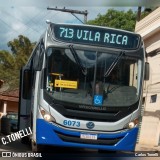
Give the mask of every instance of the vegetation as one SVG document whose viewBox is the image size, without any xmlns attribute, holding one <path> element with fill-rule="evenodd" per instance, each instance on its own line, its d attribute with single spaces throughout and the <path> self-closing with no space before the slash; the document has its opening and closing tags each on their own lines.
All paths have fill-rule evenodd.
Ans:
<svg viewBox="0 0 160 160">
<path fill-rule="evenodd" d="M 110 10 L 107 10 L 106 14 L 103 15 L 99 14 L 96 16 L 98 17 L 93 20 L 88 21 L 88 24 L 102 26 L 110 27 L 120 29 L 131 31 L 134 31 L 135 29 L 136 21 L 138 14 L 137 16 L 137 11 L 132 11 L 131 9 L 127 11 L 121 11 L 113 9 L 108 9 Z M 140 14 L 140 20 L 144 18 L 157 8 L 158 7 L 153 7 L 149 8 L 144 8 L 144 9 Z M 137 9 L 138 11 L 138 6 Z"/>
<path fill-rule="evenodd" d="M 31 43 L 31 41 L 26 37 L 22 35 L 19 35 L 18 38 L 14 39 L 13 41 L 9 41 L 8 44 L 8 48 L 9 46 L 11 50 L 11 54 L 9 51 L 1 50 L 0 53 L 0 79 L 2 79 L 6 82 L 4 83 L 8 83 L 10 87 L 10 89 L 18 88 L 19 84 L 19 75 L 21 67 L 24 66 L 28 59 L 32 51 L 35 44 L 36 43 Z"/>
<path fill-rule="evenodd" d="M 134 31 L 135 27 L 137 13 L 132 11 L 133 10 L 128 10 L 127 12 L 123 11 L 113 10 L 115 9 L 109 9 L 104 15 L 98 14 L 97 18 L 94 20 L 92 20 L 88 21 L 88 24 L 103 26 L 105 26 L 115 28 L 122 29 L 130 31 Z"/>
</svg>

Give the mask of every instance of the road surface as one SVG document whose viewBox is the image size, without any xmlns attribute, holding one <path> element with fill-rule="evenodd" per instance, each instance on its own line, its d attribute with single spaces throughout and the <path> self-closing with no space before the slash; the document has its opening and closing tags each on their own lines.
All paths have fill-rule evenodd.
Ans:
<svg viewBox="0 0 160 160">
<path fill-rule="evenodd" d="M 116 159 L 131 160 L 137 160 L 137 157 L 134 157 L 134 153 L 124 152 L 116 152 L 118 153 L 110 152 L 100 153 L 96 150 L 76 148 L 54 147 L 46 147 L 44 151 L 38 155 L 40 158 L 47 157 L 47 159 L 59 160 L 85 160 L 103 160 L 107 159 L 111 160 L 116 157 Z M 9 143 L 5 145 L 2 143 L 1 138 L 6 136 L 2 136 L 1 134 L 0 139 L 0 157 L 2 157 L 2 151 L 3 153 L 4 154 L 9 153 L 13 154 L 11 155 L 16 157 L 12 158 L 12 159 L 17 159 L 17 157 L 15 156 L 20 156 L 18 160 L 22 157 L 21 156 L 26 157 L 27 157 L 33 153 L 29 144 L 23 144 L 18 140 Z M 159 157 L 145 157 L 145 159 L 150 160 L 152 160 L 148 158 L 151 158 L 155 160 L 159 160 Z M 138 160 L 143 160 L 144 158 L 144 157 L 138 157 Z M 4 160 L 11 159 L 11 158 L 4 158 Z M 31 158 L 30 156 L 30 159 L 38 159 L 36 158 Z M 27 159 L 29 158 L 23 158 L 23 160 Z M 18 153 L 19 155 L 15 154 Z M 139 148 L 140 150 L 140 145 Z"/>
</svg>

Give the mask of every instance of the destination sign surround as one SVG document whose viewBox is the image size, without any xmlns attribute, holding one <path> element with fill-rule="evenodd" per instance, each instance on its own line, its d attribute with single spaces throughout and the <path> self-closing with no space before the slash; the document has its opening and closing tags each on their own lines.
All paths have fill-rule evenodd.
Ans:
<svg viewBox="0 0 160 160">
<path fill-rule="evenodd" d="M 64 24 L 60 25 L 60 24 L 53 25 L 54 29 L 54 35 L 56 39 L 69 43 L 77 43 L 91 45 L 97 45 L 101 46 L 114 48 L 129 49 L 137 49 L 139 44 L 140 38 L 138 35 L 129 33 L 130 32 L 125 32 L 113 29 L 103 28 L 87 26 L 66 25 Z"/>
</svg>

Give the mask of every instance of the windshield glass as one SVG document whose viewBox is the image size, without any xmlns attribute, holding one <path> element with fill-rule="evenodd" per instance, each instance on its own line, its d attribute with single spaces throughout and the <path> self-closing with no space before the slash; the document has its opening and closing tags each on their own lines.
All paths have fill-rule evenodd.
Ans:
<svg viewBox="0 0 160 160">
<path fill-rule="evenodd" d="M 137 102 L 139 96 L 141 71 L 142 63 L 140 59 L 123 54 L 115 64 L 117 58 L 121 51 L 117 52 L 109 51 L 111 52 L 104 52 L 104 53 L 96 51 L 82 50 L 70 49 L 72 48 L 65 49 L 49 48 L 47 52 L 47 66 L 46 89 L 49 94 L 56 100 L 66 102 L 86 105 L 103 106 L 128 106 L 133 104 Z M 109 73 L 105 74 L 109 69 Z M 83 73 L 85 69 L 85 74 Z"/>
</svg>

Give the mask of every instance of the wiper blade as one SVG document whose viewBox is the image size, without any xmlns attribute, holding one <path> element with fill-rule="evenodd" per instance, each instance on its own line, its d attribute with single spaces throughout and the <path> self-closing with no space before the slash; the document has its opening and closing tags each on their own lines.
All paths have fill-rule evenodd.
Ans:
<svg viewBox="0 0 160 160">
<path fill-rule="evenodd" d="M 125 51 L 121 51 L 120 53 L 115 59 L 110 66 L 106 72 L 105 71 L 104 77 L 108 77 L 114 68 L 117 64 L 121 58 L 125 53 Z"/>
<path fill-rule="evenodd" d="M 75 49 L 74 49 L 72 45 L 69 45 L 69 47 L 74 58 L 76 62 L 80 68 L 83 74 L 86 75 L 87 75 L 87 71 L 86 68 L 82 67 L 84 66 L 82 65 L 80 60 Z"/>
</svg>

